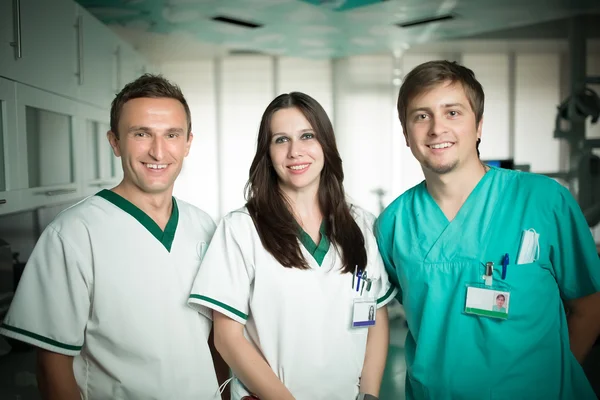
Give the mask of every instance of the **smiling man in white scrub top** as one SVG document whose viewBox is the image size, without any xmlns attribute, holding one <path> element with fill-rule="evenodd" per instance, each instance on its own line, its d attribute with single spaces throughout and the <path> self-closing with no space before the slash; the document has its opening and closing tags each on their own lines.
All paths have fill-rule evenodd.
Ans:
<svg viewBox="0 0 600 400">
<path fill-rule="evenodd" d="M 215 224 L 205 212 L 172 196 L 173 186 L 192 142 L 190 110 L 179 88 L 159 76 L 145 75 L 128 85 L 116 96 L 111 109 L 111 128 L 108 137 L 115 155 L 121 157 L 124 174 L 122 182 L 111 190 L 103 190 L 64 211 L 44 230 L 27 264 L 9 312 L 0 330 L 3 335 L 38 346 L 38 384 L 44 398 L 62 400 L 81 399 L 158 399 L 189 400 L 219 399 L 218 385 L 208 340 L 212 325 L 209 319 L 188 307 L 187 298 L 203 254 L 214 232 Z"/>
</svg>

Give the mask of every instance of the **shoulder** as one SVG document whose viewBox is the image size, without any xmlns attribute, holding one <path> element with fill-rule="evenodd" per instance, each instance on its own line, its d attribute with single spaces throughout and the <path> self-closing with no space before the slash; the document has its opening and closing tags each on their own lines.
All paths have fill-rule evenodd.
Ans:
<svg viewBox="0 0 600 400">
<path fill-rule="evenodd" d="M 65 235 L 75 237 L 80 237 L 79 235 L 84 234 L 96 224 L 105 222 L 107 214 L 110 214 L 110 205 L 103 199 L 97 196 L 92 195 L 68 207 L 59 213 L 48 225 L 46 229 L 50 229 L 56 231 L 60 236 Z"/>
<path fill-rule="evenodd" d="M 223 216 L 219 223 L 219 226 L 233 236 L 248 237 L 254 232 L 256 232 L 254 222 L 246 207 L 243 207 L 229 212 Z"/>
<path fill-rule="evenodd" d="M 198 207 L 191 204 L 178 198 L 175 198 L 180 217 L 180 220 L 184 218 L 191 221 L 197 225 L 210 227 L 214 229 L 215 223 L 212 217 L 207 213 Z"/>
<path fill-rule="evenodd" d="M 426 190 L 425 181 L 422 182 L 414 186 L 407 190 L 390 203 L 382 212 L 377 219 L 376 226 L 378 230 L 390 226 L 394 224 L 396 220 L 402 212 L 413 205 L 414 205 L 415 199 L 423 190 Z"/>
<path fill-rule="evenodd" d="M 373 226 L 374 222 L 375 222 L 376 218 L 374 214 L 359 206 L 355 204 L 349 203 L 348 205 L 351 215 L 356 222 L 360 225 L 366 224 L 369 226 Z"/>
<path fill-rule="evenodd" d="M 535 173 L 513 170 L 494 168 L 496 176 L 502 182 L 503 186 L 512 188 L 516 196 L 524 197 L 535 203 L 538 207 L 545 204 L 552 207 L 563 201 L 566 198 L 572 197 L 568 189 L 554 179 L 544 175 Z"/>
<path fill-rule="evenodd" d="M 234 227 L 238 227 L 245 226 L 249 224 L 253 224 L 253 221 L 247 208 L 242 206 L 241 208 L 228 212 L 222 219 L 221 223 Z"/>
</svg>

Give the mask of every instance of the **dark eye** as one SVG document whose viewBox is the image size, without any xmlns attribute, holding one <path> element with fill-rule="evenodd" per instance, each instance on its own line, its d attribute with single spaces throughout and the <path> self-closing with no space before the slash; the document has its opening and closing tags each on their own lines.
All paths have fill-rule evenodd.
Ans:
<svg viewBox="0 0 600 400">
<path fill-rule="evenodd" d="M 305 139 L 310 139 L 314 138 L 314 134 L 312 133 L 306 133 L 302 135 L 302 138 Z"/>
<path fill-rule="evenodd" d="M 450 116 L 457 116 L 458 114 L 458 112 L 456 111 L 451 111 L 449 112 Z"/>
<path fill-rule="evenodd" d="M 288 140 L 287 139 L 286 137 L 280 136 L 281 137 L 277 137 L 274 142 L 277 144 L 282 143 L 283 143 Z"/>
</svg>

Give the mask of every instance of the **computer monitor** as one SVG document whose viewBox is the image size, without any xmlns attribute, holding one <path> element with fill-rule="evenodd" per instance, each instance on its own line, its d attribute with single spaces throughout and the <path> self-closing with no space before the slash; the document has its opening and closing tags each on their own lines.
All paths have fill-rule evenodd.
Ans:
<svg viewBox="0 0 600 400">
<path fill-rule="evenodd" d="M 484 163 L 490 166 L 507 169 L 515 169 L 514 160 L 512 159 L 497 159 L 493 160 L 482 160 Z"/>
</svg>

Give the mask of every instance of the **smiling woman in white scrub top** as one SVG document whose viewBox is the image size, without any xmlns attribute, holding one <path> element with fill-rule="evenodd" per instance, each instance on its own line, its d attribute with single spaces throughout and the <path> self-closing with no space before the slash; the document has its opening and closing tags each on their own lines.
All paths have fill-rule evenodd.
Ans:
<svg viewBox="0 0 600 400">
<path fill-rule="evenodd" d="M 217 228 L 191 291 L 190 304 L 202 312 L 206 307 L 213 310 L 216 347 L 233 371 L 232 399 L 237 400 L 253 394 L 262 400 L 277 399 L 320 400 L 377 399 L 386 359 L 389 337 L 386 304 L 395 297 L 396 291 L 389 283 L 372 230 L 375 217 L 358 207 L 347 203 L 344 195 L 342 162 L 337 149 L 332 125 L 323 108 L 312 98 L 301 92 L 279 95 L 267 108 L 261 120 L 256 153 L 250 171 L 246 206 L 225 216 Z M 369 308 L 376 307 L 375 321 L 369 320 Z"/>
</svg>

